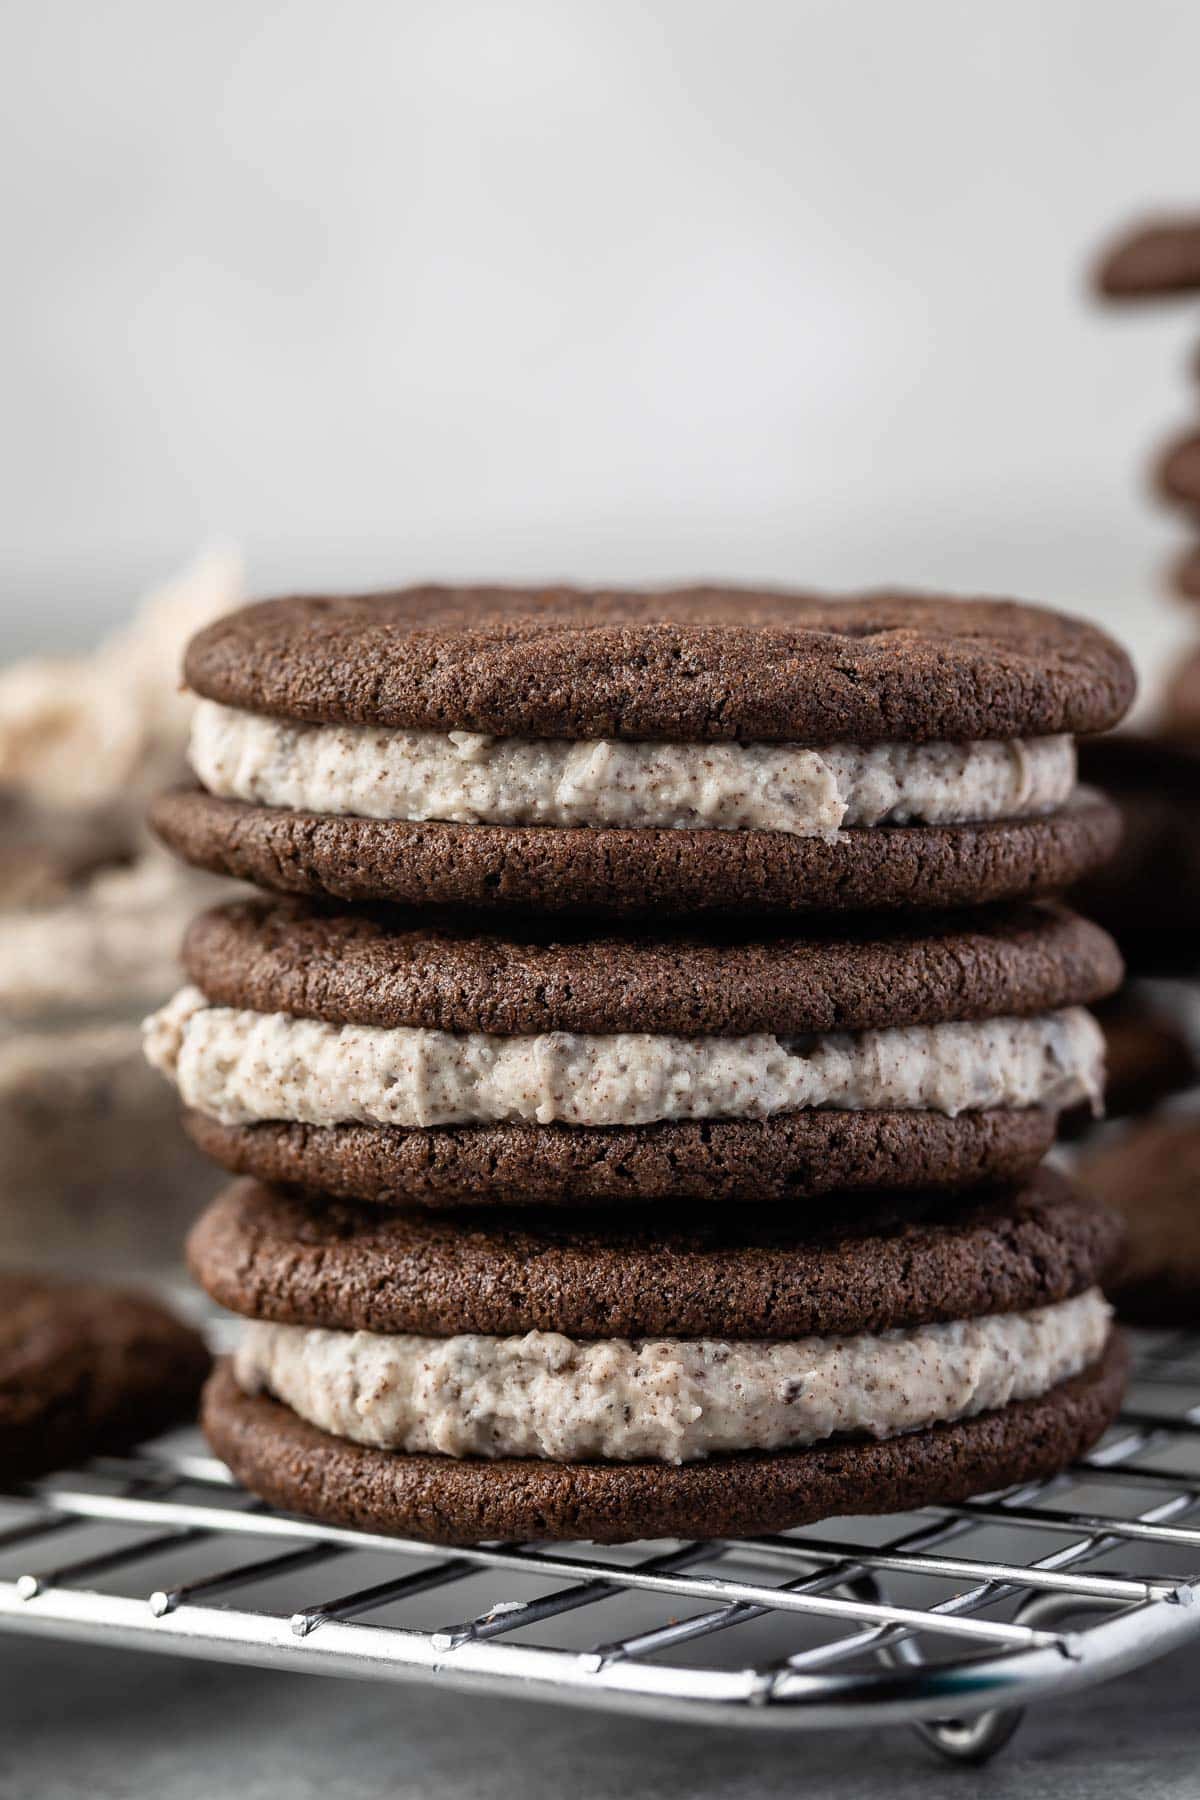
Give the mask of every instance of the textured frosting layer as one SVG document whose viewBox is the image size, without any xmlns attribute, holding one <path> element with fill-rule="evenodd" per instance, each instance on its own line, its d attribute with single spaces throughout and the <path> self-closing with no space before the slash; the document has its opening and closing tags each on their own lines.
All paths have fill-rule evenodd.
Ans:
<svg viewBox="0 0 1200 1800">
<path fill-rule="evenodd" d="M 146 1054 L 177 1086 L 186 1105 L 230 1125 L 282 1120 L 321 1126 L 360 1122 L 418 1127 L 520 1120 L 585 1126 L 634 1125 L 663 1120 L 763 1117 L 823 1106 L 849 1110 L 914 1109 L 942 1112 L 1098 1103 L 1103 1087 L 1103 1036 L 1091 1015 L 1078 1006 L 1027 1018 L 1001 1018 L 783 1039 L 766 1033 L 736 1038 L 695 1038 L 639 1033 L 592 1035 L 558 1032 L 512 1037 L 406 1028 L 351 1026 L 209 1005 L 199 988 L 187 987 L 146 1023 Z"/>
<path fill-rule="evenodd" d="M 772 830 L 828 838 L 844 827 L 918 823 L 943 824 L 1041 816 L 1063 806 L 1075 787 L 1073 740 L 1063 735 L 1007 742 L 835 744 L 818 748 L 772 743 L 718 744 L 495 738 L 469 732 L 400 731 L 357 725 L 302 725 L 201 700 L 195 712 L 190 755 L 194 771 L 207 790 L 222 798 L 334 815 L 475 824 Z"/>
<path fill-rule="evenodd" d="M 1070 1299 L 1032 1312 L 1001 1314 L 892 1332 L 775 1343 L 669 1340 L 578 1342 L 557 1333 L 533 1332 L 521 1337 L 396 1337 L 257 1322 L 247 1325 L 235 1357 L 235 1377 L 246 1392 L 268 1391 L 306 1420 L 341 1438 L 381 1448 L 455 1456 L 538 1457 L 561 1461 L 650 1459 L 678 1463 L 736 1451 L 801 1448 L 843 1433 L 885 1438 L 1037 1397 L 1090 1365 L 1102 1354 L 1111 1313 L 1098 1288 Z"/>
</svg>

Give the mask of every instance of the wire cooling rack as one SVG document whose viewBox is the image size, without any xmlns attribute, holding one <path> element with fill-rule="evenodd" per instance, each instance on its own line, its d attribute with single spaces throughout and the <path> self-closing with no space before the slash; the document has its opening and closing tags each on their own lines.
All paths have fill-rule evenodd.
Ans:
<svg viewBox="0 0 1200 1800">
<path fill-rule="evenodd" d="M 881 1520 L 855 1520 L 750 1540 L 643 1545 L 613 1550 L 504 1544 L 454 1551 L 302 1521 L 253 1502 L 193 1437 L 163 1439 L 121 1460 L 102 1460 L 0 1498 L 0 1629 L 297 1671 L 390 1680 L 426 1679 L 455 1687 L 750 1728 L 910 1724 L 947 1757 L 982 1762 L 1007 1740 L 1029 1701 L 1110 1677 L 1200 1635 L 1200 1336 L 1144 1340 L 1126 1412 L 1095 1452 L 1060 1477 L 974 1501 Z"/>
</svg>

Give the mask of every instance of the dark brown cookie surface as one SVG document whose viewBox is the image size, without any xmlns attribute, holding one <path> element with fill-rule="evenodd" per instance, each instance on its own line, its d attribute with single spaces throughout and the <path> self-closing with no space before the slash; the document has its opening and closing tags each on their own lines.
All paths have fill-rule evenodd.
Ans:
<svg viewBox="0 0 1200 1800">
<path fill-rule="evenodd" d="M 633 915 L 727 911 L 786 913 L 970 906 L 1059 892 L 1106 862 L 1119 842 L 1120 818 L 1105 797 L 1083 790 L 1059 812 L 1045 819 L 946 827 L 886 827 L 846 830 L 833 843 L 777 832 L 476 826 L 334 817 L 218 799 L 196 790 L 178 790 L 160 797 L 151 808 L 150 821 L 163 842 L 186 861 L 275 891 L 348 901 L 495 908 L 587 909 Z"/>
<path fill-rule="evenodd" d="M 889 1440 L 842 1440 L 800 1451 L 720 1457 L 686 1464 L 555 1463 L 533 1459 L 484 1461 L 385 1452 L 344 1442 L 308 1424 L 272 1398 L 244 1396 L 226 1365 L 219 1368 L 206 1390 L 203 1423 L 213 1449 L 251 1491 L 272 1504 L 338 1525 L 450 1544 L 539 1540 L 618 1542 L 647 1538 L 709 1539 L 770 1533 L 835 1515 L 901 1512 L 936 1502 L 948 1503 L 1053 1474 L 1084 1452 L 1112 1422 L 1120 1404 L 1128 1364 L 1124 1345 L 1114 1332 L 1102 1358 L 1087 1371 L 1036 1399 Z"/>
<path fill-rule="evenodd" d="M 288 719 L 438 730 L 461 728 L 502 736 L 702 741 L 743 739 L 807 742 L 1001 738 L 1107 729 L 1123 715 L 1135 691 L 1131 664 L 1113 640 L 1081 621 L 1017 603 L 884 593 L 844 599 L 762 591 L 701 588 L 659 593 L 428 587 L 374 595 L 286 598 L 243 608 L 202 631 L 187 649 L 185 677 L 195 692 L 226 704 Z"/>
<path fill-rule="evenodd" d="M 564 1222 L 561 1214 L 460 1215 L 451 1223 L 429 1213 L 392 1213 L 335 1203 L 315 1203 L 247 1181 L 236 1182 L 201 1218 L 189 1239 L 189 1265 L 202 1286 L 221 1304 L 251 1317 L 335 1328 L 445 1336 L 469 1331 L 497 1335 L 547 1329 L 586 1338 L 621 1336 L 784 1338 L 878 1330 L 1048 1305 L 1092 1286 L 1116 1256 L 1121 1240 L 1117 1217 L 1074 1193 L 1061 1177 L 1043 1168 L 1017 1197 L 916 1199 L 847 1210 L 840 1220 L 815 1228 L 772 1209 L 655 1216 L 653 1223 L 621 1213 Z"/>
<path fill-rule="evenodd" d="M 1086 1190 L 1122 1216 L 1126 1227 L 1126 1247 L 1116 1269 L 1110 1290 L 1120 1313 L 1132 1322 L 1153 1327 L 1200 1324 L 1200 1118 L 1183 1116 L 1156 1120 L 1134 1127 L 1086 1158 L 1080 1167 L 1080 1181 Z"/>
<path fill-rule="evenodd" d="M 912 925 L 848 929 L 804 937 L 778 928 L 750 936 L 744 925 L 658 932 L 579 929 L 531 915 L 501 930 L 483 918 L 332 912 L 299 902 L 254 899 L 203 912 L 190 926 L 182 952 L 185 971 L 213 1003 L 347 1024 L 501 1034 L 653 1032 L 693 1036 L 825 1032 L 1038 1012 L 1095 1001 L 1114 990 L 1121 980 L 1120 956 L 1106 933 L 1063 908 L 1049 905 Z"/>
<path fill-rule="evenodd" d="M 199 1148 L 231 1172 L 330 1196 L 382 1205 L 432 1208 L 639 1205 L 688 1200 L 702 1208 L 728 1202 L 744 1204 L 804 1202 L 829 1194 L 966 1189 L 984 1184 L 1019 1183 L 1029 1176 L 1054 1142 L 1056 1115 L 1044 1108 L 966 1113 L 811 1111 L 758 1120 L 677 1121 L 630 1127 L 584 1127 L 512 1123 L 444 1128 L 407 1128 L 353 1124 L 325 1127 L 283 1122 L 228 1126 L 195 1111 L 184 1112 L 184 1125 Z"/>
<path fill-rule="evenodd" d="M 192 1415 L 210 1361 L 201 1337 L 144 1295 L 88 1283 L 59 1282 L 35 1274 L 0 1274 L 0 1475 L 19 1481 L 97 1453 L 117 1451 Z"/>
<path fill-rule="evenodd" d="M 1095 273 L 1095 284 L 1100 294 L 1113 299 L 1136 300 L 1200 291 L 1200 217 L 1184 214 L 1143 220 L 1123 234 L 1102 256 Z"/>
</svg>

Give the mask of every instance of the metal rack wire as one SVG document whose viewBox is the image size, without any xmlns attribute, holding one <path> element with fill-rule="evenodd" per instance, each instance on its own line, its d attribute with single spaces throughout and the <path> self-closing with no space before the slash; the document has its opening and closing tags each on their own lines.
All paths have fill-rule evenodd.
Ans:
<svg viewBox="0 0 1200 1800">
<path fill-rule="evenodd" d="M 0 1502 L 0 1629 L 299 1671 L 388 1680 L 426 1679 L 469 1689 L 748 1727 L 821 1727 L 908 1722 L 945 1756 L 981 1762 L 1006 1742 L 1029 1701 L 1114 1676 L 1200 1635 L 1200 1337 L 1173 1336 L 1142 1344 L 1131 1398 L 1119 1424 L 1090 1456 L 1060 1477 L 982 1499 L 884 1520 L 852 1520 L 755 1540 L 643 1545 L 619 1550 L 503 1544 L 455 1551 L 296 1520 L 252 1502 L 196 1443 L 177 1437 L 10 1494 Z"/>
</svg>

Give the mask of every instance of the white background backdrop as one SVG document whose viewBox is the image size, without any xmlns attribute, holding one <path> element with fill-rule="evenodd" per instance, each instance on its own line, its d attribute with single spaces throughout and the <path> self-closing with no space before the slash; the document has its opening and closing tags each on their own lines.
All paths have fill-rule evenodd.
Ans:
<svg viewBox="0 0 1200 1800">
<path fill-rule="evenodd" d="M 1134 638 L 1151 668 L 1185 624 L 1154 592 L 1159 563 L 1177 535 L 1147 502 L 1142 471 L 1148 450 L 1188 418 L 1197 308 L 1108 314 L 1088 306 L 1083 271 L 1099 240 L 1146 203 L 1200 205 L 1196 98 L 1200 8 L 1162 0 L 652 0 L 306 0 L 268 6 L 238 0 L 7 0 L 0 12 L 2 618 L 0 651 L 85 641 L 147 585 L 214 539 L 243 545 L 252 589 L 393 582 L 425 575 L 661 579 L 702 574 L 827 584 L 925 583 L 1038 597 L 1097 614 Z"/>
</svg>

